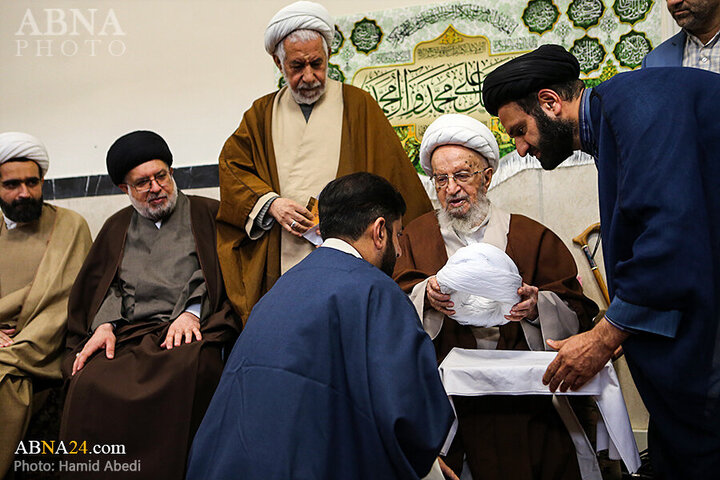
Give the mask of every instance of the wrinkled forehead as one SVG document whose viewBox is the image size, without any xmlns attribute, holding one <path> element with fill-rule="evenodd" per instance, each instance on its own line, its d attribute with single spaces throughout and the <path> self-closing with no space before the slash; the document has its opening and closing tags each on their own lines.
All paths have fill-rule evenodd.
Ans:
<svg viewBox="0 0 720 480">
<path fill-rule="evenodd" d="M 434 174 L 446 174 L 464 170 L 481 168 L 487 168 L 489 165 L 487 161 L 481 154 L 476 151 L 461 145 L 441 145 L 434 150 L 431 157 L 431 163 Z"/>
<path fill-rule="evenodd" d="M 327 55 L 323 46 L 323 42 L 321 37 L 306 40 L 300 39 L 293 39 L 288 37 L 283 40 L 283 47 L 284 47 L 287 60 L 303 58 L 301 59 L 325 59 Z"/>
</svg>

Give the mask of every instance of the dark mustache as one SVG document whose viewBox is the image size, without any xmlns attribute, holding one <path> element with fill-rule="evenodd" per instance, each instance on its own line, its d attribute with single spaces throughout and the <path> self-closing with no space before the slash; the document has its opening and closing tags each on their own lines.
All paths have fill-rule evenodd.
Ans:
<svg viewBox="0 0 720 480">
<path fill-rule="evenodd" d="M 23 199 L 18 199 L 14 200 L 11 204 L 13 207 L 17 207 L 25 205 L 34 205 L 38 203 L 35 199 L 31 198 L 21 198 Z"/>
</svg>

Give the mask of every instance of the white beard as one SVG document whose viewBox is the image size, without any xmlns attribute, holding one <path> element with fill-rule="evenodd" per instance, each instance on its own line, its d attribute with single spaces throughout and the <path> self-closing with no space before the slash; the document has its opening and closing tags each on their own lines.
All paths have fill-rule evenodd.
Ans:
<svg viewBox="0 0 720 480">
<path fill-rule="evenodd" d="M 154 207 L 148 203 L 135 199 L 128 190 L 128 196 L 132 205 L 140 215 L 153 221 L 154 222 L 164 219 L 172 213 L 176 205 L 178 194 L 178 190 L 174 178 L 171 178 L 173 187 L 171 195 L 161 189 L 161 192 L 155 195 L 149 192 L 146 201 L 148 202 L 153 199 L 167 194 L 168 199 L 165 204 L 157 207 Z"/>
<path fill-rule="evenodd" d="M 437 213 L 438 221 L 441 227 L 448 229 L 452 229 L 458 233 L 463 234 L 469 234 L 485 220 L 489 212 L 490 204 L 490 200 L 484 195 L 478 195 L 477 201 L 472 203 L 468 212 L 462 215 L 458 215 L 445 208 L 441 208 Z"/>
</svg>

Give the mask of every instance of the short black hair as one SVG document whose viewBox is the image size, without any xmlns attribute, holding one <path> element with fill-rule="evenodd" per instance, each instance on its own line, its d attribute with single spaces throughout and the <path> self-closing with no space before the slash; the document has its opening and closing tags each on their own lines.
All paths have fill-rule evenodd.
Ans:
<svg viewBox="0 0 720 480">
<path fill-rule="evenodd" d="M 378 218 L 383 217 L 389 227 L 394 222 L 402 218 L 406 210 L 406 205 L 402 196 L 390 182 L 379 176 L 366 172 L 358 172 L 335 179 L 326 185 L 319 197 L 319 226 L 321 234 L 324 239 L 332 237 L 353 240 L 359 239 L 370 224 Z"/>
<path fill-rule="evenodd" d="M 559 97 L 565 101 L 573 100 L 580 96 L 585 86 L 582 80 L 577 79 L 553 84 L 542 88 L 552 90 L 557 93 Z M 538 114 L 541 110 L 538 95 L 540 88 L 515 101 L 526 114 Z"/>
</svg>

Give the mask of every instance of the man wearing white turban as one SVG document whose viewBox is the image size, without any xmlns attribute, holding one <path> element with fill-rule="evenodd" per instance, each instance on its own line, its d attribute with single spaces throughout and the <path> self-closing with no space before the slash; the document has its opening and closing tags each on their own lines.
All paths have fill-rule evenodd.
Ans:
<svg viewBox="0 0 720 480">
<path fill-rule="evenodd" d="M 453 347 L 510 350 L 549 350 L 544 339 L 567 336 L 589 329 L 598 310 L 595 304 L 583 295 L 573 257 L 560 239 L 549 229 L 525 216 L 507 213 L 492 205 L 486 194 L 499 159 L 498 145 L 491 131 L 482 123 L 466 115 L 449 114 L 440 117 L 429 126 L 422 139 L 420 157 L 422 167 L 433 180 L 441 207 L 438 211 L 426 214 L 408 224 L 401 239 L 402 254 L 396 265 L 394 278 L 411 297 L 426 330 L 433 340 L 440 363 Z M 474 479 L 579 479 L 580 473 L 571 438 L 548 397 L 528 397 L 486 396 L 454 398 L 458 421 L 458 433 L 445 461 L 459 476 L 465 460 Z M 447 263 L 449 268 L 460 268 L 447 260 L 463 247 L 478 243 L 487 243 L 501 250 L 514 262 L 522 279 L 522 286 L 515 291 L 503 292 L 510 297 L 517 294 L 521 298 L 494 327 L 479 321 L 474 325 L 461 324 L 451 318 L 456 312 L 451 295 L 443 293 L 442 276 L 436 275 Z"/>
<path fill-rule="evenodd" d="M 67 320 L 67 303 L 70 289 L 90 247 L 91 239 L 86 221 L 78 214 L 43 202 L 42 187 L 44 178 L 49 166 L 48 154 L 42 143 L 31 135 L 15 132 L 0 133 L 0 425 L 0 478 L 4 478 L 12 463 L 15 452 L 26 431 L 33 408 L 34 396 L 41 386 L 49 386 L 61 379 L 60 367 Z"/>
<path fill-rule="evenodd" d="M 270 21 L 265 33 L 265 48 L 283 74 L 287 84 L 278 91 L 258 99 L 245 114 L 239 127 L 224 145 L 219 161 L 221 203 L 218 218 L 218 251 L 228 294 L 236 310 L 245 322 L 253 306 L 281 275 L 312 251 L 313 245 L 302 235 L 314 225 L 312 213 L 304 206 L 330 181 L 339 176 L 365 170 L 386 178 L 401 192 L 407 204 L 406 222 L 431 210 L 431 204 L 393 129 L 377 103 L 367 92 L 328 78 L 328 59 L 335 30 L 333 20 L 323 6 L 314 2 L 300 1 L 281 9 Z"/>
</svg>

